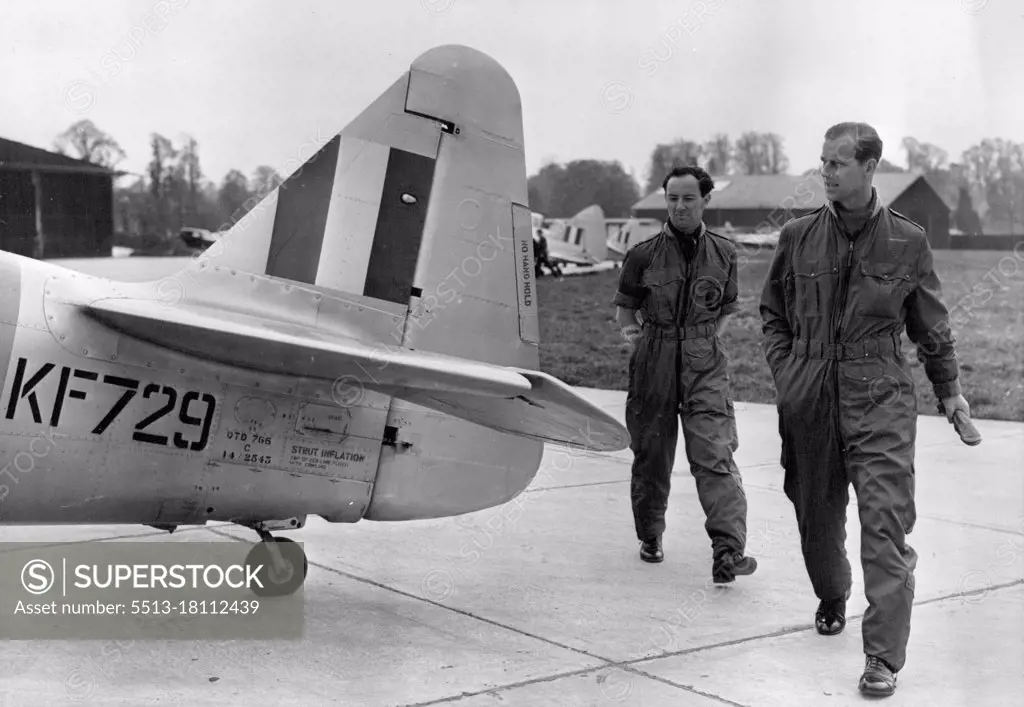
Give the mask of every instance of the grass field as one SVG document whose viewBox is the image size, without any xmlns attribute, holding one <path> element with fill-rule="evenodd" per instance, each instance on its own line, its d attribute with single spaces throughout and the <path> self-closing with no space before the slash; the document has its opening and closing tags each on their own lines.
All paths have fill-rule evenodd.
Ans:
<svg viewBox="0 0 1024 707">
<path fill-rule="evenodd" d="M 943 284 L 943 299 L 951 311 L 964 392 L 975 418 L 1024 421 L 1024 253 L 1009 251 L 935 251 L 936 269 Z M 611 301 L 618 283 L 618 269 L 584 276 L 540 279 L 538 286 L 541 344 L 541 369 L 573 385 L 621 390 L 626 389 L 628 352 L 618 333 Z M 761 323 L 758 311 L 760 293 L 773 251 L 741 253 L 740 286 L 740 312 L 731 319 L 722 341 L 729 353 L 733 396 L 738 401 L 774 404 L 775 388 L 761 348 Z M 913 348 L 904 334 L 905 346 L 913 365 L 921 414 L 936 414 L 936 402 L 921 365 L 915 360 Z"/>
</svg>

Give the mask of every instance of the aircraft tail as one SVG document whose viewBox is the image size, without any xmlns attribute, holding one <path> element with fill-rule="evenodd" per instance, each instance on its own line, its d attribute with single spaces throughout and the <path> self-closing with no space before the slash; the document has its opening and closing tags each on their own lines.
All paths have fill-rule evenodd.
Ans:
<svg viewBox="0 0 1024 707">
<path fill-rule="evenodd" d="M 609 253 L 617 259 L 621 259 L 628 247 L 629 234 L 635 219 L 630 219 L 618 224 L 610 231 L 606 242 Z"/>
<path fill-rule="evenodd" d="M 93 315 L 126 332 L 211 359 L 271 372 L 324 378 L 342 370 L 372 393 L 392 396 L 382 425 L 384 444 L 368 519 L 428 517 L 495 505 L 518 494 L 535 475 L 546 440 L 604 449 L 624 449 L 629 439 L 619 421 L 539 369 L 539 329 L 520 97 L 512 78 L 490 57 L 462 46 L 442 46 L 422 54 L 396 82 L 194 261 L 169 292 L 177 311 L 172 314 L 121 301 L 91 302 Z"/>
<path fill-rule="evenodd" d="M 571 221 L 571 227 L 579 229 L 582 233 L 582 244 L 586 253 L 590 255 L 598 262 L 604 262 L 607 258 L 607 230 L 605 223 L 604 211 L 597 205 L 591 205 L 578 213 Z"/>
<path fill-rule="evenodd" d="M 660 233 L 663 224 L 655 219 L 642 219 L 632 218 L 622 225 L 609 243 L 610 248 L 615 254 L 618 259 L 622 258 L 628 250 L 637 244 L 645 241 Z"/>
<path fill-rule="evenodd" d="M 557 259 L 581 265 L 600 263 L 607 259 L 607 230 L 603 211 L 599 205 L 593 205 L 584 209 L 567 221 L 557 220 L 552 224 L 548 232 L 549 252 Z"/>
<path fill-rule="evenodd" d="M 465 47 L 437 47 L 419 58 L 401 78 L 196 259 L 198 267 L 207 264 L 283 280 L 356 299 L 372 307 L 411 319 L 390 343 L 499 364 L 537 368 L 539 335 L 533 267 L 531 216 L 528 208 L 519 93 L 508 74 L 488 57 Z"/>
</svg>

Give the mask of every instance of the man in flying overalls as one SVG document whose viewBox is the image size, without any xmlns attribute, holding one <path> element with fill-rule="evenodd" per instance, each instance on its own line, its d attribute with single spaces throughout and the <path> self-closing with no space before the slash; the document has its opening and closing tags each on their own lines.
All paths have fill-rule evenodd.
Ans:
<svg viewBox="0 0 1024 707">
<path fill-rule="evenodd" d="M 701 219 L 715 183 L 703 169 L 690 166 L 674 169 L 663 182 L 669 219 L 660 234 L 631 248 L 625 255 L 614 302 L 623 337 L 632 345 L 625 417 L 633 454 L 631 497 L 636 532 L 641 544 L 640 557 L 647 562 L 663 561 L 662 538 L 678 435 L 678 415 L 681 420 L 687 457 L 706 520 L 705 527 L 712 544 L 714 583 L 729 583 L 738 575 L 751 575 L 757 567 L 756 559 L 745 556 L 747 504 L 741 476 L 732 456 L 738 445 L 734 408 L 730 393 L 726 358 L 719 339 L 726 318 L 738 309 L 736 246 L 729 240 L 708 230 Z"/>
<path fill-rule="evenodd" d="M 855 488 L 861 529 L 861 562 L 868 607 L 861 623 L 865 665 L 858 688 L 871 696 L 891 696 L 906 659 L 918 556 L 907 540 L 916 522 L 915 455 L 918 401 L 913 376 L 902 346 L 903 330 L 915 345 L 935 395 L 952 421 L 958 411 L 969 417 L 970 408 L 961 391 L 955 344 L 925 228 L 885 205 L 872 183 L 884 147 L 876 130 L 868 124 L 850 122 L 835 125 L 825 132 L 821 158 L 826 204 L 784 224 L 760 300 L 765 355 L 776 384 L 785 493 L 794 505 L 806 570 L 819 602 L 815 618 L 817 632 L 831 637 L 846 626 L 846 604 L 854 584 L 845 546 L 850 484 Z"/>
</svg>

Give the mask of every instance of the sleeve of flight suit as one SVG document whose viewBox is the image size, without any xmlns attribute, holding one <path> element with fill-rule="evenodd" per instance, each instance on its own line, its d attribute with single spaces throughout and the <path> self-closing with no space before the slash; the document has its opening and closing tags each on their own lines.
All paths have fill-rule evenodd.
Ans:
<svg viewBox="0 0 1024 707">
<path fill-rule="evenodd" d="M 646 264 L 635 246 L 627 251 L 624 257 L 620 272 L 618 289 L 613 299 L 613 305 L 629 309 L 639 309 L 643 303 L 647 293 L 642 283 L 644 269 Z"/>
<path fill-rule="evenodd" d="M 727 283 L 725 287 L 720 315 L 722 317 L 733 314 L 740 309 L 738 299 L 738 274 L 737 251 L 734 245 L 729 250 L 729 271 Z"/>
<path fill-rule="evenodd" d="M 927 377 L 932 384 L 934 393 L 939 400 L 960 394 L 959 374 L 954 345 L 955 340 L 951 329 L 949 313 L 941 298 L 941 284 L 934 268 L 933 253 L 925 237 L 917 262 L 919 285 L 906 301 L 907 310 L 906 327 L 908 337 L 918 348 L 918 358 L 923 364 Z"/>
<path fill-rule="evenodd" d="M 786 278 L 789 268 L 789 257 L 790 233 L 785 224 L 781 230 L 779 239 L 770 268 L 765 280 L 759 309 L 762 320 L 763 348 L 768 364 L 774 376 L 778 373 L 779 367 L 791 350 L 793 336 L 787 316 L 786 289 Z"/>
</svg>

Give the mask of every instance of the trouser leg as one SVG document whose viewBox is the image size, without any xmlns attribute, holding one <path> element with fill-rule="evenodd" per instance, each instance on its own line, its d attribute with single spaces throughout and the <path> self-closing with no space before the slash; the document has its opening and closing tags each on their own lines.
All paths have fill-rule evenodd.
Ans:
<svg viewBox="0 0 1024 707">
<path fill-rule="evenodd" d="M 805 567 L 815 595 L 822 600 L 845 597 L 852 587 L 852 571 L 845 547 L 846 535 L 847 508 L 849 501 L 848 487 L 845 481 L 845 470 L 834 461 L 822 463 L 817 456 L 794 454 L 790 456 L 790 467 L 786 469 L 784 485 L 786 493 L 794 506 Z"/>
<path fill-rule="evenodd" d="M 738 447 L 735 413 L 730 397 L 725 358 L 714 351 L 711 362 L 705 363 L 692 351 L 683 358 L 681 401 L 682 405 L 682 424 L 685 446 L 698 497 L 706 518 L 705 527 L 715 554 L 725 551 L 744 553 L 747 537 L 747 501 L 740 472 L 732 455 Z M 695 370 L 709 364 L 707 370 Z"/>
<path fill-rule="evenodd" d="M 674 362 L 661 360 L 671 351 L 658 341 L 642 339 L 638 342 L 638 348 L 630 360 L 630 389 L 626 405 L 626 426 L 631 438 L 631 449 L 634 454 L 631 477 L 631 500 L 636 533 L 640 541 L 650 540 L 663 534 L 665 529 L 665 518 L 671 485 L 671 477 L 678 437 L 678 422 L 674 380 Z"/>
<path fill-rule="evenodd" d="M 780 390 L 779 427 L 783 450 L 784 490 L 794 507 L 806 571 L 816 596 L 822 600 L 845 597 L 852 585 L 852 571 L 846 552 L 846 524 L 849 499 L 848 480 L 840 449 L 833 397 L 825 386 L 830 385 L 823 364 L 794 360 L 787 364 L 786 390 Z"/>
<path fill-rule="evenodd" d="M 858 364 L 852 362 L 845 364 L 847 374 L 841 379 L 843 387 L 843 434 L 846 441 L 849 474 L 857 496 L 861 531 L 861 560 L 868 606 L 862 622 L 864 653 L 881 657 L 896 671 L 905 665 L 915 587 L 915 571 L 919 556 L 906 540 L 916 522 L 914 455 L 916 438 L 916 394 L 913 385 L 905 384 L 899 374 L 902 367 L 891 361 L 868 361 Z"/>
<path fill-rule="evenodd" d="M 912 528 L 915 514 L 914 493 L 914 473 L 912 463 L 895 463 L 890 455 L 878 453 L 851 465 L 852 480 L 857 494 L 861 527 L 861 559 L 868 607 L 863 618 L 862 629 L 865 653 L 880 657 L 891 665 L 894 670 L 900 670 L 905 663 L 915 589 L 915 571 L 918 557 L 916 552 L 907 542 L 907 535 Z"/>
</svg>

